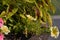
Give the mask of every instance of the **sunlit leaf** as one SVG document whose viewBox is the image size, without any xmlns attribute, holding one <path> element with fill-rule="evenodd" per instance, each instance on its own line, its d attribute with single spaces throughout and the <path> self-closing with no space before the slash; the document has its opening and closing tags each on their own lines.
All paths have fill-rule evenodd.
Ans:
<svg viewBox="0 0 60 40">
<path fill-rule="evenodd" d="M 4 12 L 3 10 L 2 13 L 1 12 L 0 17 L 4 17 L 6 14 L 5 10 Z"/>
<path fill-rule="evenodd" d="M 12 16 L 17 12 L 18 8 L 14 8 L 13 10 L 12 8 L 12 12 L 9 12 L 6 18 L 7 19 L 11 17 Z"/>
<path fill-rule="evenodd" d="M 25 0 L 25 2 L 34 3 L 35 0 Z"/>
<path fill-rule="evenodd" d="M 24 14 L 20 14 L 20 18 L 21 17 L 25 19 L 26 17 L 25 18 Z"/>
</svg>

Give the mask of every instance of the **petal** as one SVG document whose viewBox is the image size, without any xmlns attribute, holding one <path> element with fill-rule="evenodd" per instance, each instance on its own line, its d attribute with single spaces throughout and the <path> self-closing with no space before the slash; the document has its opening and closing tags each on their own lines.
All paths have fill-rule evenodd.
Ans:
<svg viewBox="0 0 60 40">
<path fill-rule="evenodd" d="M 2 18 L 0 18 L 0 22 L 3 24 L 4 23 Z"/>
<path fill-rule="evenodd" d="M 0 28 L 4 25 L 0 23 Z"/>
<path fill-rule="evenodd" d="M 4 24 L 3 20 L 4 19 L 0 18 L 0 27 Z"/>
</svg>

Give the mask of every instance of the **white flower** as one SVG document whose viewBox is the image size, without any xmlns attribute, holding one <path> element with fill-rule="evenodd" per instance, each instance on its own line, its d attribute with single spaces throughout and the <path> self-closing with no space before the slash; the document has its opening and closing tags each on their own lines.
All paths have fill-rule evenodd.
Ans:
<svg viewBox="0 0 60 40">
<path fill-rule="evenodd" d="M 1 28 L 1 29 L 4 34 L 8 34 L 10 31 L 7 26 L 3 25 Z"/>
<path fill-rule="evenodd" d="M 59 31 L 57 27 L 56 26 L 54 27 L 50 27 L 51 33 L 51 37 L 57 38 L 59 35 Z"/>
<path fill-rule="evenodd" d="M 33 16 L 27 15 L 26 15 L 28 19 L 36 21 L 38 19 L 31 17 Z"/>
</svg>

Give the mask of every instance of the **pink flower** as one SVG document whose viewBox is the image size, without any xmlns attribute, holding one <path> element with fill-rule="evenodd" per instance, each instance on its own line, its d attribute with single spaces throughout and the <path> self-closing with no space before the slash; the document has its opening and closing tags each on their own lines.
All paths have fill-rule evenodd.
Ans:
<svg viewBox="0 0 60 40">
<path fill-rule="evenodd" d="M 0 33 L 0 40 L 3 40 L 4 36 L 4 35 Z"/>
<path fill-rule="evenodd" d="M 0 27 L 2 27 L 4 23 L 2 18 L 0 18 Z"/>
</svg>

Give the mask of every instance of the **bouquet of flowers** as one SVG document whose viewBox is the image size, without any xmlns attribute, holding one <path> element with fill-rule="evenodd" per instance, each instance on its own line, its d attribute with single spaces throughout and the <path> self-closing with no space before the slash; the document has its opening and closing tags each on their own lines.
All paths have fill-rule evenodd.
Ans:
<svg viewBox="0 0 60 40">
<path fill-rule="evenodd" d="M 58 28 L 56 26 L 52 26 L 54 24 L 52 22 L 51 14 L 50 13 L 55 13 L 55 7 L 53 6 L 53 4 L 52 4 L 52 0 L 1 0 L 1 4 L 3 7 L 1 8 L 1 14 L 0 14 L 0 34 L 8 34 L 10 32 L 10 33 L 15 34 L 15 35 L 18 34 L 19 35 L 20 34 L 20 35 L 23 34 L 25 36 L 28 37 L 30 33 L 31 35 L 39 35 L 44 33 L 50 33 L 52 37 L 57 38 L 59 34 L 59 31 Z M 4 18 L 6 22 L 6 24 L 7 26 L 5 26 L 2 18 Z M 11 29 L 9 30 L 8 27 Z M 48 25 L 48 27 L 45 26 Z M 44 26 L 41 26 L 44 25 Z M 3 8 L 5 8 L 3 9 Z M 7 27 L 7 26 L 9 26 Z M 10 30 L 12 30 L 10 31 Z"/>
</svg>

